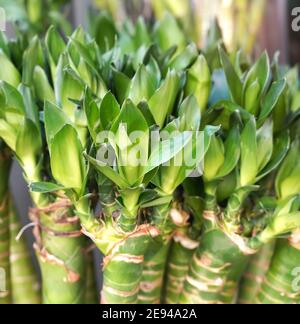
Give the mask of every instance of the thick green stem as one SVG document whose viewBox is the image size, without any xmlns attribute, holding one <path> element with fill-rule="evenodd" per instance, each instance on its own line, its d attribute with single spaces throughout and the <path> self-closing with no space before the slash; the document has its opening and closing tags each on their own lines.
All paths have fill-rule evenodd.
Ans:
<svg viewBox="0 0 300 324">
<path fill-rule="evenodd" d="M 136 304 L 138 301 L 138 295 L 142 276 L 144 256 L 152 239 L 158 235 L 158 231 L 153 227 L 146 225 L 142 225 L 135 230 L 134 232 L 128 233 L 120 240 L 116 242 L 112 249 L 107 253 L 104 259 L 104 265 L 103 270 L 104 280 L 102 294 L 102 303 L 107 304 Z"/>
<path fill-rule="evenodd" d="M 85 288 L 85 278 L 86 272 L 84 252 L 85 240 L 81 234 L 79 221 L 77 217 L 68 217 L 68 208 L 63 207 L 59 208 L 55 207 L 55 210 L 47 213 L 43 210 L 38 211 L 38 216 L 33 219 L 37 224 L 34 232 L 36 239 L 35 248 L 41 268 L 42 280 L 43 303 L 50 304 L 76 304 L 84 302 Z"/>
<path fill-rule="evenodd" d="M 299 283 L 300 263 L 300 248 L 299 243 L 295 244 L 292 243 L 287 240 L 279 240 L 277 243 L 270 267 L 259 290 L 258 294 L 256 298 L 256 303 L 261 304 L 300 304 L 300 287 Z"/>
<path fill-rule="evenodd" d="M 12 300 L 11 289 L 11 277 L 9 257 L 10 253 L 10 243 L 9 220 L 9 209 L 8 196 L 1 200 L 0 207 L 0 304 L 10 304 Z"/>
<path fill-rule="evenodd" d="M 245 272 L 241 283 L 239 292 L 238 301 L 239 304 L 252 304 L 255 302 L 255 298 L 260 288 L 264 278 L 269 268 L 274 250 L 274 243 L 269 243 L 260 250 L 257 255 L 252 256 Z"/>
<path fill-rule="evenodd" d="M 199 244 L 197 241 L 195 241 L 188 237 L 188 233 L 183 229 L 179 229 L 174 235 L 172 245 L 170 251 L 166 273 L 166 283 L 165 302 L 168 304 L 178 304 L 180 295 L 182 291 L 185 278 L 188 271 L 190 262 L 192 257 L 195 250 Z"/>
<path fill-rule="evenodd" d="M 21 229 L 21 225 L 18 218 L 15 210 L 11 201 L 10 206 L 10 259 L 11 273 L 13 304 L 40 304 L 41 302 L 40 285 L 36 274 L 25 238 L 22 236 L 17 242 L 16 238 Z"/>
<path fill-rule="evenodd" d="M 154 207 L 152 211 L 152 221 L 159 230 L 160 231 L 160 235 L 156 242 L 152 242 L 145 254 L 143 274 L 140 285 L 139 303 L 156 304 L 161 302 L 163 289 L 163 283 L 169 250 L 171 245 L 171 234 L 174 228 L 169 214 L 170 212 L 170 202 L 162 205 Z"/>
<path fill-rule="evenodd" d="M 2 147 L 3 143 L 0 142 L 1 149 L 0 152 L 0 304 L 7 304 L 11 303 L 11 278 L 9 258 L 10 250 L 10 243 L 9 220 L 9 206 L 8 185 L 8 181 L 10 166 L 11 162 L 9 153 L 6 149 Z"/>
<path fill-rule="evenodd" d="M 246 261 L 247 256 L 235 242 L 230 238 L 219 228 L 212 228 L 204 233 L 201 240 L 201 244 L 193 256 L 180 298 L 180 303 L 185 304 L 192 304 L 196 303 L 205 304 L 215 304 L 224 303 L 224 296 L 223 296 L 225 287 L 232 270 L 236 265 Z"/>
<path fill-rule="evenodd" d="M 99 304 L 99 299 L 96 281 L 95 270 L 94 258 L 93 254 L 93 250 L 88 247 L 86 253 L 86 266 L 87 270 L 86 277 L 86 283 L 85 300 L 85 304 Z M 88 244 L 91 244 L 90 240 Z"/>
</svg>

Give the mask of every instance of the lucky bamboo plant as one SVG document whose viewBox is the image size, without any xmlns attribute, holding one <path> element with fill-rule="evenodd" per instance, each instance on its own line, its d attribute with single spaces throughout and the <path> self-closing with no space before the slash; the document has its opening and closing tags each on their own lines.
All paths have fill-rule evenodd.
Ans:
<svg viewBox="0 0 300 324">
<path fill-rule="evenodd" d="M 4 181 L 0 188 L 1 207 L 0 214 L 0 264 L 7 272 L 9 291 L 25 272 L 19 258 L 18 269 L 8 265 L 8 261 L 16 261 L 13 243 L 11 237 L 16 235 L 13 215 L 8 219 L 10 204 L 6 202 L 9 159 L 11 152 L 19 162 L 30 189 L 34 205 L 30 212 L 35 239 L 35 250 L 41 267 L 43 303 L 82 303 L 96 299 L 90 262 L 91 240 L 104 256 L 102 264 L 103 280 L 101 302 L 113 304 L 158 303 L 234 303 L 238 284 L 252 256 L 261 258 L 277 238 L 287 234 L 288 239 L 279 239 L 269 268 L 262 268 L 253 291 L 242 295 L 240 301 L 299 303 L 299 293 L 290 285 L 298 258 L 300 225 L 298 175 L 299 137 L 297 73 L 293 70 L 282 72 L 275 57 L 271 63 L 266 52 L 252 65 L 242 52 L 227 54 L 217 25 L 211 30 L 206 48 L 201 53 L 195 44 L 188 44 L 178 22 L 169 14 L 152 25 L 139 18 L 135 23 L 125 22 L 120 30 L 108 14 L 102 13 L 91 26 L 92 37 L 81 28 L 77 28 L 66 41 L 53 26 L 43 38 L 33 37 L 28 45 L 21 40 L 8 47 L 3 37 L 0 55 L 3 67 L 0 71 L 0 95 L 1 177 Z M 11 302 L 15 297 L 1 293 L 3 302 Z M 225 76 L 220 80 L 216 80 L 217 73 Z"/>
</svg>

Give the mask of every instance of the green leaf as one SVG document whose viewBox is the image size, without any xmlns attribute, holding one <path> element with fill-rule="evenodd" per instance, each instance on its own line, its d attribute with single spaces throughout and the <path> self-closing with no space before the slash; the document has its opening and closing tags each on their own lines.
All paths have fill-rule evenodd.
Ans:
<svg viewBox="0 0 300 324">
<path fill-rule="evenodd" d="M 269 162 L 272 156 L 273 150 L 273 124 L 272 120 L 267 120 L 264 124 L 257 132 L 257 162 L 258 172 L 260 172 Z"/>
<path fill-rule="evenodd" d="M 241 136 L 241 160 L 240 181 L 241 187 L 244 187 L 253 184 L 256 178 L 258 170 L 257 151 L 256 128 L 256 123 L 254 117 L 249 120 L 244 129 Z"/>
<path fill-rule="evenodd" d="M 201 120 L 200 109 L 196 98 L 192 95 L 186 98 L 181 105 L 179 109 L 180 124 L 181 130 L 186 130 L 184 131 L 193 130 L 198 130 L 200 126 Z"/>
<path fill-rule="evenodd" d="M 274 82 L 271 87 L 265 98 L 263 99 L 262 104 L 262 109 L 258 120 L 258 124 L 260 124 L 264 122 L 267 117 L 271 114 L 284 90 L 286 86 L 286 80 L 282 79 L 282 80 Z"/>
<path fill-rule="evenodd" d="M 292 212 L 294 213 L 281 214 L 276 217 L 271 218 L 270 222 L 266 228 L 259 236 L 261 241 L 263 242 L 267 242 L 275 238 L 280 235 L 289 233 L 297 229 L 300 225 L 300 212 Z"/>
<path fill-rule="evenodd" d="M 99 113 L 101 126 L 103 130 L 107 130 L 118 116 L 120 112 L 120 107 L 116 99 L 112 93 L 108 92 L 104 97 L 102 100 Z"/>
<path fill-rule="evenodd" d="M 19 88 L 19 90 L 22 95 L 25 108 L 25 114 L 27 118 L 32 120 L 35 124 L 38 130 L 40 130 L 39 110 L 38 106 L 36 105 L 34 96 L 33 96 L 31 88 L 22 84 L 21 84 Z"/>
<path fill-rule="evenodd" d="M 35 183 L 30 183 L 29 186 L 30 191 L 34 192 L 43 193 L 51 193 L 67 189 L 63 186 L 58 185 L 53 183 L 47 182 L 33 182 Z"/>
<path fill-rule="evenodd" d="M 85 86 L 82 81 L 70 67 L 64 66 L 64 59 L 63 55 L 59 61 L 57 77 L 55 84 L 55 91 L 57 102 L 62 108 L 65 113 L 72 119 L 74 116 L 77 106 L 70 99 L 79 101 L 83 98 Z"/>
<path fill-rule="evenodd" d="M 50 149 L 50 158 L 51 168 L 53 176 L 57 182 L 61 184 L 67 188 L 73 188 L 79 193 L 84 183 L 85 175 L 86 173 L 82 147 L 76 131 L 71 125 L 66 125 L 56 134 L 51 142 Z"/>
<path fill-rule="evenodd" d="M 125 188 L 131 187 L 130 186 L 126 180 L 111 167 L 91 157 L 86 154 L 84 154 L 84 155 L 89 162 L 100 172 L 108 178 L 114 183 L 121 189 L 127 189 Z"/>
<path fill-rule="evenodd" d="M 95 22 L 95 39 L 99 47 L 102 52 L 106 51 L 112 48 L 114 45 L 117 35 L 117 30 L 112 19 L 109 15 L 105 13 L 101 13 L 97 18 Z"/>
<path fill-rule="evenodd" d="M 259 97 L 263 94 L 265 94 L 267 88 L 269 83 L 271 71 L 270 67 L 270 63 L 268 55 L 265 51 L 253 66 L 248 73 L 244 84 L 243 90 L 244 94 L 251 84 L 257 80 L 261 90 L 260 93 Z"/>
<path fill-rule="evenodd" d="M 24 53 L 23 56 L 23 63 L 22 80 L 23 84 L 27 86 L 32 86 L 33 78 L 33 74 L 35 66 L 39 65 L 42 66 L 43 64 L 43 54 L 41 44 L 37 36 L 35 36 L 31 41 L 28 47 Z"/>
<path fill-rule="evenodd" d="M 154 37 L 157 42 L 162 50 L 165 51 L 176 45 L 179 52 L 184 48 L 186 43 L 185 36 L 183 32 L 179 26 L 175 18 L 170 14 L 166 13 L 163 18 L 157 23 L 154 29 Z"/>
<path fill-rule="evenodd" d="M 174 71 L 169 71 L 166 79 L 158 90 L 154 94 L 149 101 L 149 107 L 156 122 L 161 128 L 164 125 L 166 117 L 172 113 L 180 85 L 180 79 L 178 74 Z"/>
<path fill-rule="evenodd" d="M 71 44 L 74 44 L 74 46 L 77 50 L 81 57 L 81 59 L 85 61 L 92 70 L 95 75 L 99 76 L 98 67 L 97 68 L 97 63 L 94 62 L 93 58 L 88 49 L 86 45 L 81 44 L 80 42 L 75 39 L 70 38 L 72 39 L 70 39 Z"/>
<path fill-rule="evenodd" d="M 26 118 L 21 126 L 20 124 L 20 129 L 17 136 L 16 147 L 16 154 L 23 164 L 26 164 L 27 160 L 33 161 L 37 155 L 41 153 L 42 145 L 42 141 L 41 136 L 38 129 L 32 120 Z"/>
<path fill-rule="evenodd" d="M 196 98 L 199 106 L 202 112 L 205 111 L 209 98 L 212 85 L 211 75 L 209 67 L 205 58 L 203 55 L 200 55 L 192 66 L 187 73 L 187 81 L 185 89 L 185 95 L 189 95 L 193 94 Z"/>
<path fill-rule="evenodd" d="M 2 106 L 2 107 L 13 108 L 17 110 L 20 114 L 25 115 L 25 107 L 23 99 L 21 94 L 15 87 L 4 81 L 0 81 L 0 91 L 1 89 L 0 98 L 0 102 Z"/>
<path fill-rule="evenodd" d="M 34 70 L 33 77 L 33 81 L 34 85 L 35 93 L 37 97 L 40 101 L 48 101 L 55 102 L 55 98 L 54 91 L 50 84 L 46 74 L 44 70 L 39 66 L 36 66 Z"/>
<path fill-rule="evenodd" d="M 15 87 L 19 85 L 21 81 L 21 77 L 19 72 L 13 64 L 7 57 L 4 53 L 2 49 L 0 49 L 0 67 L 1 65 L 0 74 L 0 79 L 6 82 Z"/>
<path fill-rule="evenodd" d="M 136 73 L 131 82 L 131 83 L 128 94 L 128 98 L 132 100 L 134 104 L 138 105 L 137 104 L 144 100 L 146 100 L 146 101 L 151 98 L 155 91 L 155 80 L 147 70 L 144 65 L 141 65 L 138 69 Z"/>
<path fill-rule="evenodd" d="M 185 49 L 170 62 L 168 66 L 170 69 L 174 69 L 175 71 L 180 72 L 186 69 L 192 65 L 197 58 L 198 54 L 198 51 L 196 46 L 193 42 L 192 44 L 188 45 Z"/>
<path fill-rule="evenodd" d="M 229 175 L 237 165 L 239 161 L 241 149 L 240 148 L 240 134 L 239 129 L 238 127 L 234 127 L 229 133 L 225 143 L 225 160 L 223 165 L 219 170 L 217 176 L 218 178 L 222 178 L 225 176 Z"/>
<path fill-rule="evenodd" d="M 117 97 L 119 102 L 122 103 L 123 103 L 126 98 L 127 98 L 131 82 L 131 81 L 126 75 L 119 71 L 113 68 L 112 71 L 113 80 Z"/>
<path fill-rule="evenodd" d="M 110 130 L 116 134 L 119 129 L 119 125 L 124 123 L 127 127 L 127 134 L 131 134 L 132 132 L 139 131 L 143 131 L 145 132 L 149 130 L 147 123 L 143 115 L 139 109 L 134 105 L 130 99 L 129 99 L 125 101 L 117 118 L 114 122 Z"/>
<path fill-rule="evenodd" d="M 270 162 L 266 166 L 260 173 L 256 180 L 256 182 L 257 182 L 262 179 L 276 169 L 281 163 L 285 157 L 289 149 L 290 145 L 290 138 L 288 132 L 285 132 L 275 140 L 273 155 Z"/>
<path fill-rule="evenodd" d="M 44 107 L 44 118 L 45 128 L 47 140 L 48 145 L 50 146 L 52 141 L 55 136 L 66 124 L 70 124 L 71 126 L 71 122 L 61 109 L 54 104 L 50 102 L 46 101 Z"/>
<path fill-rule="evenodd" d="M 245 94 L 245 101 L 244 105 L 246 110 L 255 116 L 258 114 L 260 106 L 260 93 L 261 89 L 258 81 L 257 79 L 246 89 Z"/>
<path fill-rule="evenodd" d="M 62 38 L 59 34 L 54 26 L 51 26 L 48 30 L 46 35 L 45 38 L 45 43 L 49 54 L 52 60 L 54 65 L 57 65 L 59 60 L 60 55 L 63 53 L 66 47 L 65 43 Z"/>
<path fill-rule="evenodd" d="M 220 57 L 225 73 L 230 92 L 233 99 L 237 104 L 242 105 L 242 99 L 243 87 L 242 83 L 233 66 L 230 61 L 230 60 L 225 52 L 222 47 L 219 47 L 219 51 Z"/>
<path fill-rule="evenodd" d="M 118 159 L 118 164 L 123 175 L 130 185 L 137 185 L 141 184 L 135 182 L 139 179 L 140 180 L 144 172 L 148 158 L 149 144 L 149 127 L 141 111 L 129 99 L 124 102 L 119 115 L 111 127 L 111 131 L 116 135 L 114 139 L 111 139 L 111 144 L 115 149 Z"/>
<path fill-rule="evenodd" d="M 279 198 L 283 199 L 292 195 L 300 193 L 300 165 L 299 161 L 300 149 L 300 142 L 297 138 L 292 144 L 289 152 L 281 166 L 276 179 L 276 191 Z"/>
<path fill-rule="evenodd" d="M 4 139 L 3 140 L 7 145 L 7 146 L 11 148 L 12 151 L 15 151 L 17 138 L 16 130 L 5 121 L 1 119 L 0 120 L 0 139 Z"/>
<path fill-rule="evenodd" d="M 214 179 L 217 175 L 221 167 L 223 166 L 225 159 L 224 145 L 221 138 L 214 135 L 211 138 L 210 145 L 207 152 L 205 156 L 204 167 L 204 177 L 206 181 L 210 181 Z"/>
<path fill-rule="evenodd" d="M 161 175 L 160 186 L 165 193 L 172 194 L 177 187 L 182 184 L 185 179 L 197 168 L 197 171 L 207 152 L 211 141 L 211 136 L 215 134 L 219 129 L 219 127 L 206 126 L 204 131 L 198 132 L 193 133 L 190 140 L 184 148 L 184 152 L 182 151 L 177 154 L 171 161 L 169 166 L 162 166 L 161 171 Z"/>
<path fill-rule="evenodd" d="M 160 142 L 151 153 L 147 165 L 146 169 L 144 171 L 144 175 L 159 166 L 169 161 L 180 152 L 187 144 L 191 140 L 192 134 L 189 132 L 184 132 L 168 139 Z"/>
</svg>

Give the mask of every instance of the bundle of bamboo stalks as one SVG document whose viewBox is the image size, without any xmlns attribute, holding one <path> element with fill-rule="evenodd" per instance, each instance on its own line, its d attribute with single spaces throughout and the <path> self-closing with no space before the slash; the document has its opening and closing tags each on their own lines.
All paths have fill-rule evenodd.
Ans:
<svg viewBox="0 0 300 324">
<path fill-rule="evenodd" d="M 20 163 L 35 206 L 29 212 L 35 239 L 34 249 L 40 265 L 43 303 L 90 303 L 98 301 L 90 247 L 95 246 L 104 256 L 102 267 L 97 270 L 103 272 L 102 303 L 116 304 L 269 303 L 300 303 L 300 292 L 294 283 L 300 260 L 300 194 L 299 89 L 297 69 L 286 69 L 279 66 L 277 55 L 271 60 L 265 52 L 254 63 L 242 51 L 230 51 L 224 44 L 217 25 L 212 25 L 205 47 L 200 51 L 194 43 L 187 43 L 185 33 L 172 15 L 168 14 L 150 26 L 140 17 L 135 24 L 127 21 L 120 30 L 109 14 L 103 13 L 93 22 L 92 36 L 79 27 L 66 40 L 52 25 L 44 37 L 32 37 L 25 46 L 21 39 L 9 42 L 2 33 L 0 39 L 0 127 L 1 147 L 0 267 L 6 271 L 7 289 L 0 294 L 0 302 L 38 302 L 32 272 L 24 246 L 14 241 L 18 228 L 7 185 L 11 155 Z M 31 281 L 20 289 L 20 280 Z M 27 299 L 18 299 L 24 293 Z"/>
</svg>

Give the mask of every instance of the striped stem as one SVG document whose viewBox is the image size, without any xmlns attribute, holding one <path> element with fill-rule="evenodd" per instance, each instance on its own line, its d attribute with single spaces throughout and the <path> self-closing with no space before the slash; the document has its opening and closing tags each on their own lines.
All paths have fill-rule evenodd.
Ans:
<svg viewBox="0 0 300 324">
<path fill-rule="evenodd" d="M 90 248 L 89 246 L 86 252 L 86 263 L 87 267 L 86 280 L 85 304 L 99 304 L 99 299 L 98 295 L 96 279 L 95 272 L 95 267 L 93 251 L 92 247 L 94 247 L 94 245 Z"/>
<path fill-rule="evenodd" d="M 42 292 L 44 304 L 79 304 L 84 302 L 85 288 L 85 278 L 86 272 L 84 252 L 84 238 L 81 233 L 79 221 L 77 217 L 68 215 L 69 209 L 72 206 L 62 198 L 55 203 L 45 208 L 32 210 L 31 216 L 36 225 L 34 232 L 36 240 L 34 246 L 40 265 L 42 276 Z"/>
<path fill-rule="evenodd" d="M 146 252 L 142 278 L 141 278 L 139 298 L 139 303 L 144 304 L 157 304 L 161 302 L 163 290 L 163 281 L 167 264 L 167 260 L 171 244 L 171 235 L 174 227 L 169 216 L 170 210 L 170 202 L 162 205 L 154 207 L 152 211 L 152 222 L 160 231 L 160 235 L 158 239 L 149 246 L 149 248 Z"/>
<path fill-rule="evenodd" d="M 256 299 L 256 304 L 300 304 L 300 287 L 299 283 L 300 263 L 300 248 L 299 243 L 294 244 L 294 243 L 283 239 L 278 241 L 275 250 L 270 267 L 258 292 Z"/>
<path fill-rule="evenodd" d="M 11 277 L 9 257 L 10 253 L 10 243 L 9 220 L 9 206 L 8 195 L 0 202 L 0 304 L 10 304 L 12 300 L 11 291 Z"/>
<path fill-rule="evenodd" d="M 190 266 L 188 273 L 185 280 L 183 290 L 180 297 L 180 304 L 192 304 L 196 303 L 201 304 L 216 304 L 225 303 L 224 298 L 224 292 L 230 288 L 230 284 L 228 284 L 232 269 L 236 266 L 246 261 L 248 251 L 242 251 L 242 247 L 240 246 L 231 238 L 220 229 L 214 226 L 203 234 L 200 246 L 194 254 Z M 229 302 L 231 298 L 229 298 L 225 301 Z M 226 284 L 228 285 L 226 289 Z"/>
<path fill-rule="evenodd" d="M 238 301 L 239 304 L 253 304 L 266 274 L 269 268 L 274 250 L 274 243 L 269 243 L 260 250 L 257 255 L 252 256 L 245 272 L 241 283 L 239 292 Z"/>
<path fill-rule="evenodd" d="M 138 301 L 138 296 L 143 269 L 144 256 L 152 239 L 158 235 L 157 229 L 148 225 L 141 225 L 134 231 L 126 234 L 124 238 L 118 241 L 104 259 L 103 273 L 104 279 L 101 300 L 103 304 L 136 304 Z"/>
<path fill-rule="evenodd" d="M 11 279 L 9 259 L 10 249 L 9 215 L 9 207 L 8 184 L 9 173 L 11 162 L 10 155 L 7 149 L 3 147 L 3 143 L 0 140 L 0 304 L 7 304 L 11 303 Z"/>
<path fill-rule="evenodd" d="M 40 286 L 32 261 L 26 241 L 24 237 L 21 237 L 17 242 L 16 238 L 21 229 L 21 225 L 18 218 L 15 210 L 13 206 L 12 200 L 10 200 L 10 259 L 13 303 L 16 304 L 41 304 Z"/>
<path fill-rule="evenodd" d="M 185 278 L 188 271 L 190 262 L 194 252 L 197 247 L 198 247 L 199 243 L 189 238 L 185 230 L 178 229 L 174 235 L 172 244 L 168 260 L 166 275 L 166 289 L 165 302 L 168 304 L 178 304 L 180 295 L 182 291 Z"/>
</svg>

